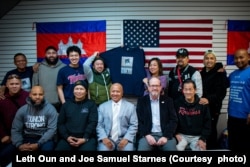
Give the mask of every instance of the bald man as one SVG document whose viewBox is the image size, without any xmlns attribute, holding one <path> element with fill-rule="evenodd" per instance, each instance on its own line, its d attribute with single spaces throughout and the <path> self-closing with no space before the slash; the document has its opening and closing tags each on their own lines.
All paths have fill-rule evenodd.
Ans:
<svg viewBox="0 0 250 167">
<path fill-rule="evenodd" d="M 250 67 L 249 63 L 250 57 L 246 49 L 239 49 L 235 52 L 234 59 L 234 63 L 238 68 L 229 75 L 230 89 L 228 107 L 228 132 L 229 136 L 228 139 L 229 145 L 229 149 L 233 151 L 249 151 L 250 147 L 250 138 L 248 134 L 250 133 L 250 105 L 249 101 L 250 97 Z"/>
<path fill-rule="evenodd" d="M 33 86 L 30 92 L 29 96 L 26 100 L 27 104 L 21 107 L 17 112 L 13 121 L 11 132 L 11 137 L 13 145 L 20 151 L 34 151 L 38 150 L 45 151 L 50 151 L 54 149 L 54 145 L 53 138 L 56 132 L 57 126 L 57 119 L 58 115 L 56 110 L 44 97 L 44 89 L 40 86 Z"/>
<path fill-rule="evenodd" d="M 115 150 L 120 151 L 134 151 L 135 147 L 134 142 L 138 127 L 138 122 L 135 107 L 135 105 L 129 102 L 122 98 L 123 96 L 123 89 L 122 85 L 118 83 L 111 84 L 110 92 L 111 100 L 105 102 L 100 105 L 98 109 L 99 110 L 98 117 L 97 133 L 98 139 L 98 146 L 97 151 L 113 151 Z M 117 119 L 114 118 L 117 112 Z M 114 126 L 116 121 L 118 126 Z M 117 136 L 114 132 L 118 132 Z"/>
</svg>

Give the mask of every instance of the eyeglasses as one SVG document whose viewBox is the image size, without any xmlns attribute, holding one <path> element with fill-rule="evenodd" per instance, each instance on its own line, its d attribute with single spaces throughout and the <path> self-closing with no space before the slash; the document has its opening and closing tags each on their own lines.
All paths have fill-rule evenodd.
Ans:
<svg viewBox="0 0 250 167">
<path fill-rule="evenodd" d="M 12 78 L 20 79 L 20 77 L 16 74 L 11 74 L 6 78 L 9 79 L 14 79 Z"/>
<path fill-rule="evenodd" d="M 153 87 L 157 88 L 161 86 L 159 85 L 148 85 L 153 88 Z"/>
</svg>

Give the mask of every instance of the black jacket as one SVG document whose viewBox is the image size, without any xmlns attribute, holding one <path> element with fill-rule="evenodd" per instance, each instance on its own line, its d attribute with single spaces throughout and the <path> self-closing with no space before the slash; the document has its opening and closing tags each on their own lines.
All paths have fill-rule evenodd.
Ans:
<svg viewBox="0 0 250 167">
<path fill-rule="evenodd" d="M 63 104 L 58 118 L 58 127 L 59 133 L 62 138 L 66 139 L 70 136 L 78 137 L 82 137 L 88 139 L 92 137 L 96 137 L 96 128 L 98 120 L 98 114 L 96 105 L 94 101 L 93 100 L 85 99 L 85 100 L 77 102 L 73 100 L 70 100 Z"/>
<path fill-rule="evenodd" d="M 226 72 L 217 72 L 218 70 L 219 69 L 223 67 L 222 63 L 216 63 L 215 67 L 209 71 L 207 73 L 205 66 L 200 72 L 202 77 L 203 91 L 203 97 L 208 99 L 209 103 L 210 112 L 212 119 L 215 115 L 219 115 L 222 106 L 222 102 L 226 95 L 227 89 L 227 79 Z"/>
<path fill-rule="evenodd" d="M 164 137 L 166 137 L 171 140 L 176 130 L 177 124 L 178 118 L 177 120 L 176 114 L 173 103 L 173 101 L 171 98 L 161 95 L 159 99 L 160 111 L 160 119 L 161 129 Z M 138 121 L 138 133 L 140 138 L 149 134 L 151 134 L 152 124 L 152 113 L 150 99 L 150 97 L 151 96 L 148 95 L 141 97 L 138 99 L 136 111 L 137 111 Z"/>
</svg>

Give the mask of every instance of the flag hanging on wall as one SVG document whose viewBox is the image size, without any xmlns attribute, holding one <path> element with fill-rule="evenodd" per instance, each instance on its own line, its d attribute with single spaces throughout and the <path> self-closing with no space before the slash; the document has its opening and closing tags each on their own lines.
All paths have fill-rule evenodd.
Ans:
<svg viewBox="0 0 250 167">
<path fill-rule="evenodd" d="M 123 20 L 123 44 L 126 46 L 140 46 L 144 48 L 147 63 L 152 57 L 159 57 L 163 64 L 164 70 L 167 71 L 176 66 L 176 51 L 180 48 L 187 48 L 190 54 L 189 57 L 189 63 L 195 67 L 199 69 L 203 67 L 203 56 L 205 51 L 212 48 L 212 44 L 213 22 L 212 20 Z"/>
<path fill-rule="evenodd" d="M 66 51 L 69 46 L 76 45 L 81 49 L 81 61 L 84 61 L 87 57 L 91 55 L 96 51 L 102 52 L 106 50 L 106 21 L 86 21 L 64 22 L 50 22 L 36 23 L 37 41 L 37 58 L 39 62 L 44 58 L 45 52 L 46 47 L 50 45 L 55 46 L 58 50 L 58 54 L 65 63 L 69 63 L 68 62 Z"/>
<path fill-rule="evenodd" d="M 249 54 L 250 54 L 250 21 L 242 20 L 229 20 L 228 23 L 227 43 L 227 65 L 234 65 L 234 52 L 238 49 L 242 49 L 240 48 L 247 49 Z"/>
</svg>

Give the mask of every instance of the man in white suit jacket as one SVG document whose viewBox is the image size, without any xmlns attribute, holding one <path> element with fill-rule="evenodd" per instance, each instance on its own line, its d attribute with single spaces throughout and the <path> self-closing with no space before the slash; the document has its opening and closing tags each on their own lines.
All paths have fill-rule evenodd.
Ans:
<svg viewBox="0 0 250 167">
<path fill-rule="evenodd" d="M 118 83 L 113 83 L 110 89 L 111 100 L 105 102 L 100 105 L 98 109 L 98 121 L 97 130 L 98 142 L 98 146 L 97 151 L 113 151 L 115 150 L 120 151 L 134 151 L 135 146 L 134 142 L 138 127 L 138 121 L 136 112 L 135 105 L 127 101 L 123 97 L 123 89 L 122 85 Z M 118 132 L 118 138 L 115 142 L 112 138 L 113 115 L 114 104 L 118 105 Z"/>
</svg>

